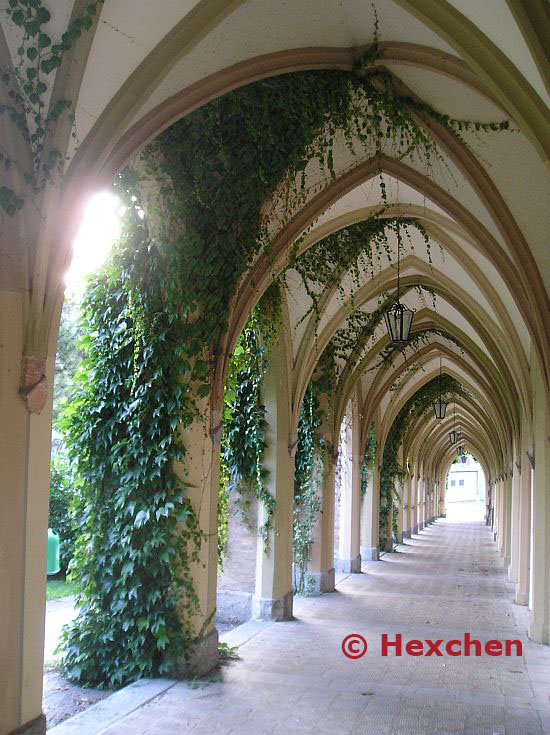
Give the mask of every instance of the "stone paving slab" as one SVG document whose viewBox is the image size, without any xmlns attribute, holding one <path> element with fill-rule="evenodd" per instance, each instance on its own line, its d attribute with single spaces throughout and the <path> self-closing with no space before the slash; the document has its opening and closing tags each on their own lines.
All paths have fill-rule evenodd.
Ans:
<svg viewBox="0 0 550 735">
<path fill-rule="evenodd" d="M 231 735 L 326 734 L 427 735 L 550 735 L 550 649 L 531 642 L 527 639 L 528 611 L 513 604 L 512 592 L 490 532 L 482 523 L 451 523 L 442 519 L 399 547 L 396 554 L 385 554 L 382 561 L 369 564 L 364 573 L 346 576 L 339 584 L 335 593 L 295 601 L 295 620 L 263 627 L 239 644 L 239 657 L 199 685 L 182 682 L 102 731 L 102 735 Z M 404 656 L 381 656 L 380 641 L 382 633 L 403 635 L 403 639 L 461 639 L 466 631 L 479 641 L 514 639 L 522 641 L 523 657 Z M 359 632 L 369 643 L 365 657 L 351 661 L 340 650 L 344 636 Z"/>
</svg>

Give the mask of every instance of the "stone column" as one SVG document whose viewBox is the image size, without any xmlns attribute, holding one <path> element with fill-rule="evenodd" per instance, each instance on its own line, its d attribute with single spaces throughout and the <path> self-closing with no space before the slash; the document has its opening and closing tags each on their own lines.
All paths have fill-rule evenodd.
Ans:
<svg viewBox="0 0 550 735">
<path fill-rule="evenodd" d="M 418 482 L 418 531 L 420 531 L 424 528 L 425 524 L 425 477 L 421 475 Z"/>
<path fill-rule="evenodd" d="M 404 538 L 410 537 L 410 531 L 411 527 L 410 518 L 411 510 L 410 512 L 411 496 L 411 476 L 407 473 L 403 486 L 402 504 L 403 510 L 401 531 L 402 529 L 401 541 L 403 542 Z"/>
<path fill-rule="evenodd" d="M 189 662 L 181 665 L 177 673 L 186 676 L 192 673 L 202 675 L 216 666 L 218 661 L 218 634 L 215 624 L 217 581 L 217 507 L 220 477 L 220 429 L 221 415 L 210 416 L 208 399 L 202 399 L 197 402 L 201 417 L 206 417 L 206 421 L 195 421 L 183 432 L 182 437 L 186 450 L 184 462 L 178 463 L 175 468 L 187 486 L 187 494 L 198 517 L 199 525 L 205 536 L 200 548 L 198 560 L 191 565 L 193 584 L 199 603 L 199 609 L 193 617 L 195 633 L 200 636 L 196 642 Z M 217 431 L 211 435 L 210 426 L 218 427 Z M 184 616 L 189 614 L 184 610 Z"/>
<path fill-rule="evenodd" d="M 268 473 L 264 484 L 275 501 L 275 508 L 265 550 L 263 538 L 259 537 L 258 542 L 255 595 L 252 600 L 252 616 L 259 619 L 284 620 L 292 618 L 292 525 L 294 494 L 294 452 L 290 449 L 296 443 L 291 441 L 290 432 L 291 423 L 290 392 L 285 339 L 282 334 L 273 347 L 268 370 L 264 380 L 262 397 L 266 408 L 267 429 L 266 434 L 266 448 L 263 459 L 264 466 Z M 259 528 L 265 523 L 266 511 L 263 503 L 259 503 L 258 516 Z"/>
<path fill-rule="evenodd" d="M 0 732 L 39 735 L 45 732 L 46 725 L 42 710 L 44 631 L 46 592 L 47 542 L 53 358 L 46 362 L 40 355 L 37 360 L 23 360 L 23 321 L 25 292 L 5 282 L 6 271 L 0 259 L 0 503 L 0 663 Z M 25 363 L 28 369 L 27 387 L 40 384 L 41 398 L 30 407 L 41 412 L 30 412 L 20 393 L 21 378 Z M 32 403 L 39 396 L 35 390 L 34 397 L 29 394 Z"/>
<path fill-rule="evenodd" d="M 323 421 L 317 432 L 324 438 L 324 447 L 322 455 L 319 459 L 322 465 L 319 491 L 321 503 L 321 508 L 317 516 L 313 534 L 313 542 L 310 561 L 308 567 L 308 576 L 314 579 L 313 593 L 333 592 L 335 588 L 334 547 L 335 476 L 335 461 L 333 455 L 333 441 L 332 428 L 330 420 L 331 412 L 326 396 L 322 395 L 319 400 L 320 408 L 323 413 Z"/>
<path fill-rule="evenodd" d="M 518 545 L 519 553 L 518 557 L 516 599 L 517 604 L 527 605 L 529 600 L 529 589 L 531 540 L 532 469 L 527 454 L 528 440 L 527 423 L 525 420 L 522 427 L 521 455 L 519 465 L 519 480 L 520 487 Z M 518 472 L 517 468 L 514 473 Z"/>
<path fill-rule="evenodd" d="M 361 571 L 360 539 L 360 506 L 361 502 L 360 489 L 361 468 L 363 456 L 360 440 L 360 426 L 357 402 L 353 400 L 350 414 L 347 418 L 346 433 L 346 447 L 348 468 L 352 471 L 343 473 L 342 499 L 341 506 L 339 562 L 340 571 L 347 573 L 357 573 Z"/>
<path fill-rule="evenodd" d="M 376 458 L 374 466 L 369 471 L 369 477 L 367 491 L 363 499 L 362 510 L 363 517 L 362 530 L 362 542 L 360 550 L 361 558 L 366 561 L 379 559 L 379 513 L 380 491 L 380 473 L 377 464 L 378 458 Z"/>
<path fill-rule="evenodd" d="M 536 355 L 532 354 L 531 365 L 533 380 L 534 476 L 533 491 L 533 524 L 532 585 L 532 619 L 528 636 L 535 641 L 546 644 L 550 643 L 550 494 L 550 412 L 549 397 Z"/>
<path fill-rule="evenodd" d="M 510 463 L 510 469 L 512 473 L 511 505 L 510 562 L 508 569 L 508 577 L 510 581 L 517 582 L 518 578 L 519 544 L 520 505 L 521 481 L 520 474 L 516 464 Z"/>
<path fill-rule="evenodd" d="M 504 480 L 504 500 L 505 506 L 504 510 L 505 516 L 505 531 L 503 555 L 505 568 L 509 566 L 511 559 L 511 539 L 512 517 L 512 486 L 513 480 L 512 476 L 509 472 Z"/>
<path fill-rule="evenodd" d="M 417 534 L 418 532 L 418 471 L 416 466 L 414 466 L 411 484 L 411 534 Z"/>
</svg>

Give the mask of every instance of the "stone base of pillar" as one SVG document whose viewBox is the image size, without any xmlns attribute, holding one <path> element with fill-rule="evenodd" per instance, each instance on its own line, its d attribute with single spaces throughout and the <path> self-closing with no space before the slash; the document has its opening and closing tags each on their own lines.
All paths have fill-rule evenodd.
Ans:
<svg viewBox="0 0 550 735">
<path fill-rule="evenodd" d="M 417 530 L 417 534 L 420 531 L 425 527 L 425 523 L 421 521 L 421 522 L 418 523 Z"/>
<path fill-rule="evenodd" d="M 236 622 L 240 623 L 249 620 L 251 616 L 252 598 L 252 593 L 232 590 L 218 590 L 216 602 L 216 608 L 217 614 L 221 620 L 231 622 Z"/>
<path fill-rule="evenodd" d="M 342 559 L 338 561 L 338 570 L 343 573 L 361 573 L 361 555 L 359 554 L 356 558 L 347 560 L 348 559 Z"/>
<path fill-rule="evenodd" d="M 285 596 L 276 598 L 261 598 L 257 596 L 253 596 L 252 601 L 252 619 L 263 620 L 281 621 L 293 619 L 293 595 L 290 591 Z"/>
<path fill-rule="evenodd" d="M 405 531 L 404 530 L 401 534 L 401 543 L 404 543 L 404 540 L 411 537 L 411 531 L 409 530 Z"/>
<path fill-rule="evenodd" d="M 40 716 L 11 732 L 9 735 L 44 735 L 46 732 L 46 718 L 44 714 L 41 714 Z"/>
<path fill-rule="evenodd" d="M 442 518 L 446 518 L 446 513 L 442 513 L 437 517 Z"/>
<path fill-rule="evenodd" d="M 333 592 L 335 591 L 335 568 L 322 572 L 307 572 L 307 578 L 313 580 L 313 584 L 309 595 L 316 595 Z"/>
<path fill-rule="evenodd" d="M 493 539 L 496 543 L 497 539 L 497 533 L 495 532 L 493 532 Z"/>
<path fill-rule="evenodd" d="M 375 561 L 379 560 L 379 549 L 376 547 L 361 547 L 360 551 L 361 559 L 365 561 Z"/>
<path fill-rule="evenodd" d="M 218 664 L 219 659 L 218 652 L 218 632 L 215 628 L 205 636 L 195 642 L 192 652 L 188 661 L 180 663 L 172 674 L 175 678 L 185 679 L 197 676 L 202 676 L 215 668 Z"/>
<path fill-rule="evenodd" d="M 528 593 L 517 590 L 516 593 L 516 604 L 525 606 L 528 605 L 529 597 Z"/>
<path fill-rule="evenodd" d="M 411 535 L 415 535 L 418 534 L 418 524 L 416 524 L 411 530 Z"/>
</svg>

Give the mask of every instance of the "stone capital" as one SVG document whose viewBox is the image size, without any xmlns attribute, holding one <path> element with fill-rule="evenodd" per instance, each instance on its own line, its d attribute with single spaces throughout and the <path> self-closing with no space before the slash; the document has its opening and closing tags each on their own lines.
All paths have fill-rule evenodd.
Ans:
<svg viewBox="0 0 550 735">
<path fill-rule="evenodd" d="M 46 403 L 48 391 L 48 382 L 46 376 L 46 359 L 34 356 L 23 356 L 20 390 L 20 393 L 30 413 L 41 413 Z"/>
</svg>

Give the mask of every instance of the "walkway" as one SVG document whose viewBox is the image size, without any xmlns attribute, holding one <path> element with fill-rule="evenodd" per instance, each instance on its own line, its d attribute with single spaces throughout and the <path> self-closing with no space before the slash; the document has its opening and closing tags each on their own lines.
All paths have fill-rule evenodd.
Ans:
<svg viewBox="0 0 550 735">
<path fill-rule="evenodd" d="M 217 681 L 197 687 L 181 682 L 105 731 L 103 735 L 229 735 L 303 735 L 307 734 L 446 735 L 531 735 L 550 732 L 550 649 L 527 641 L 528 610 L 512 603 L 513 585 L 508 584 L 490 532 L 482 523 L 456 523 L 440 520 L 378 563 L 370 563 L 363 574 L 350 576 L 340 583 L 336 593 L 295 601 L 296 621 L 269 625 L 239 649 L 240 659 L 224 667 Z M 381 657 L 381 634 L 403 634 L 403 643 L 411 639 L 463 639 L 465 631 L 484 645 L 488 639 L 519 639 L 523 645 L 523 657 L 405 656 Z M 341 650 L 342 639 L 350 633 L 361 633 L 369 643 L 367 655 L 357 660 L 346 659 Z"/>
</svg>

